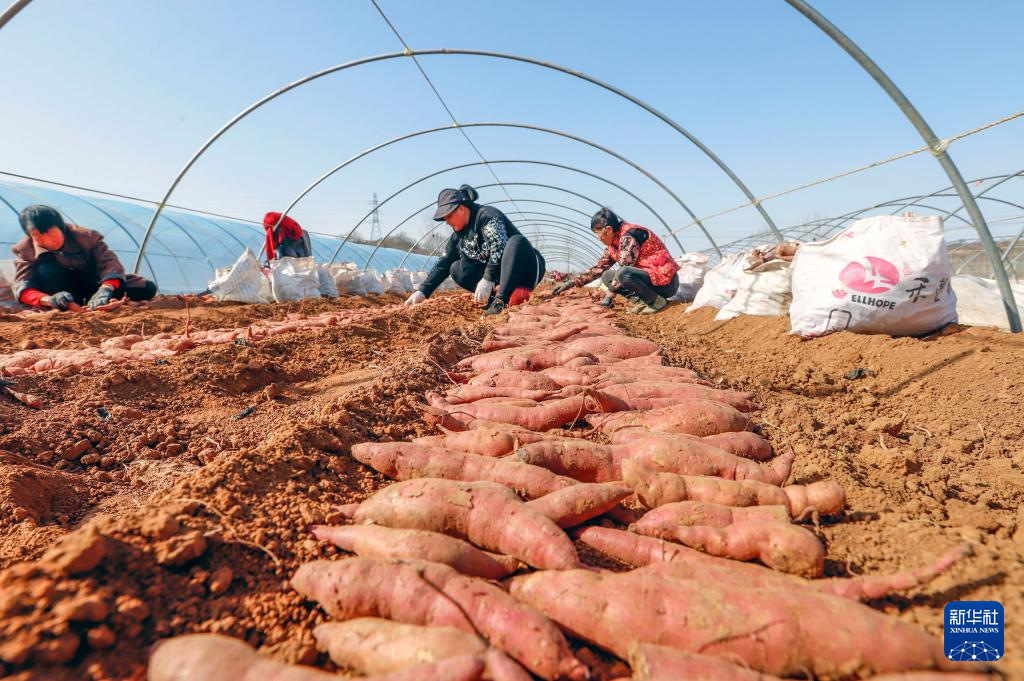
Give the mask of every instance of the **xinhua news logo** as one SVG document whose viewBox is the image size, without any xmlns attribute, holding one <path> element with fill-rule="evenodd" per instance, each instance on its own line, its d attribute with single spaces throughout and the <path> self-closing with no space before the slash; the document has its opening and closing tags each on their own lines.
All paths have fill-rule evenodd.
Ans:
<svg viewBox="0 0 1024 681">
<path fill-rule="evenodd" d="M 957 601 L 946 604 L 944 614 L 944 645 L 946 657 L 952 661 L 965 661 L 992 662 L 1001 659 L 1004 653 L 1004 608 L 998 601 Z"/>
</svg>

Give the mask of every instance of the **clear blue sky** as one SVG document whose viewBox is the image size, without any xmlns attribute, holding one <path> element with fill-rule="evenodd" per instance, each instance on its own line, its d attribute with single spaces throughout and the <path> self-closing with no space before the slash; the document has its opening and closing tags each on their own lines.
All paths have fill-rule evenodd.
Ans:
<svg viewBox="0 0 1024 681">
<path fill-rule="evenodd" d="M 368 0 L 36 0 L 0 33 L 0 65 L 7 97 L 0 113 L 0 169 L 158 199 L 180 167 L 206 138 L 248 104 L 289 81 L 334 64 L 401 48 Z M 755 194 L 763 195 L 921 146 L 920 138 L 877 86 L 834 44 L 781 0 L 721 0 L 717 2 L 475 2 L 380 0 L 384 9 L 413 48 L 471 48 L 518 53 L 572 67 L 619 86 L 673 117 L 729 163 Z M 242 122 L 205 155 L 175 193 L 172 202 L 254 219 L 283 206 L 314 177 L 367 147 L 406 132 L 446 124 L 446 116 L 409 59 L 397 59 L 327 76 L 275 101 Z M 866 49 L 918 106 L 940 136 L 948 136 L 1023 109 L 1021 27 L 1024 23 L 1024 3 L 1007 0 L 972 3 L 947 0 L 818 0 L 814 5 Z M 500 60 L 456 56 L 421 59 L 460 121 L 511 121 L 567 130 L 612 148 L 649 168 L 702 216 L 740 203 L 744 197 L 698 150 L 651 115 L 605 92 L 562 74 Z M 324 184 L 295 209 L 294 216 L 313 230 L 345 233 L 367 210 L 374 191 L 382 198 L 424 174 L 478 158 L 457 132 L 448 131 L 402 143 L 358 162 Z M 939 189 L 947 180 L 931 156 L 924 155 L 766 204 L 780 226 L 844 212 L 873 202 Z M 631 188 L 674 226 L 690 220 L 656 185 L 618 161 L 577 143 L 529 131 L 477 129 L 469 133 L 489 160 L 539 159 L 586 169 Z M 1024 163 L 1024 118 L 954 145 L 950 151 L 967 177 L 1018 171 Z M 539 166 L 504 164 L 493 167 L 502 181 L 556 183 L 614 206 L 626 218 L 662 230 L 652 214 L 618 190 L 576 173 Z M 385 230 L 435 198 L 441 187 L 493 181 L 484 168 L 443 174 L 401 195 L 380 211 Z M 724 242 L 764 228 L 755 211 L 749 209 L 708 222 Z M 514 197 L 561 202 L 590 213 L 592 205 L 557 191 L 511 188 Z M 430 223 L 427 212 L 407 223 L 406 232 L 418 237 Z M 681 233 L 686 248 L 706 247 L 698 232 Z M 580 216 L 523 203 L 522 209 Z M 485 201 L 506 198 L 494 188 L 483 193 Z"/>
</svg>

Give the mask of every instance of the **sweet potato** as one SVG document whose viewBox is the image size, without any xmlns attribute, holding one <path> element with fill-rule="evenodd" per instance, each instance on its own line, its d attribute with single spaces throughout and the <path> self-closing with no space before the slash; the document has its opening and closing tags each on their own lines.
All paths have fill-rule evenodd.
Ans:
<svg viewBox="0 0 1024 681">
<path fill-rule="evenodd" d="M 477 419 L 511 424 L 538 432 L 545 431 L 582 419 L 597 407 L 592 398 L 583 396 L 571 397 L 547 402 L 534 406 L 515 406 L 507 403 L 499 404 L 477 402 L 461 405 L 444 405 L 428 392 L 428 400 L 433 402 L 430 408 L 436 416 L 447 416 L 464 424 L 460 430 L 465 429 L 470 421 Z"/>
<path fill-rule="evenodd" d="M 756 433 L 749 431 L 741 431 L 712 435 L 702 438 L 705 443 L 712 445 L 738 456 L 756 461 L 766 461 L 774 457 L 775 453 L 766 439 Z"/>
<path fill-rule="evenodd" d="M 596 356 L 611 357 L 619 359 L 627 359 L 651 355 L 660 351 L 658 344 L 648 340 L 621 335 L 616 336 L 599 336 L 573 340 L 562 345 L 569 350 L 585 352 Z"/>
<path fill-rule="evenodd" d="M 777 457 L 769 462 L 762 464 L 740 458 L 698 440 L 677 437 L 673 434 L 649 433 L 643 437 L 638 437 L 627 444 L 617 446 L 632 453 L 630 458 L 642 458 L 662 471 L 686 475 L 708 475 L 733 480 L 757 480 L 775 485 L 782 485 L 788 477 L 795 457 L 791 452 Z"/>
<path fill-rule="evenodd" d="M 463 574 L 496 580 L 509 576 L 520 567 L 519 561 L 510 557 L 481 551 L 466 541 L 435 532 L 394 528 L 374 525 L 349 525 L 345 526 L 316 526 L 311 529 L 314 535 L 319 541 L 327 541 L 345 550 L 367 558 L 403 558 L 423 560 L 448 565 Z"/>
<path fill-rule="evenodd" d="M 490 482 L 460 482 L 438 479 L 423 478 L 393 484 L 381 490 L 359 505 L 350 515 L 357 524 L 370 522 L 395 528 L 418 529 L 444 533 L 464 539 L 479 547 L 517 558 L 527 564 L 540 569 L 569 569 L 579 566 L 579 558 L 571 541 L 552 521 L 525 505 L 508 487 Z"/>
<path fill-rule="evenodd" d="M 621 463 L 623 481 L 637 494 L 637 498 L 648 508 L 655 508 L 669 503 L 688 500 L 714 503 L 734 507 L 781 505 L 787 506 L 790 516 L 799 519 L 809 510 L 827 514 L 835 513 L 842 509 L 845 497 L 842 488 L 835 483 L 825 481 L 812 483 L 808 485 L 792 485 L 781 488 L 771 484 L 754 480 L 728 480 L 716 477 L 683 475 L 661 472 L 642 459 L 629 459 Z"/>
<path fill-rule="evenodd" d="M 685 679 L 689 681 L 782 681 L 779 677 L 768 675 L 743 667 L 735 665 L 718 658 L 686 652 L 670 647 L 645 643 L 637 643 L 629 650 L 628 661 L 633 673 L 633 679 L 639 681 L 655 681 L 675 679 Z"/>
<path fill-rule="evenodd" d="M 662 505 L 648 512 L 630 529 L 640 534 L 655 536 L 671 535 L 677 525 L 722 528 L 740 522 L 767 522 L 790 523 L 791 519 L 787 508 L 783 505 L 772 505 L 741 507 L 735 508 L 718 504 L 695 501 L 680 501 Z"/>
<path fill-rule="evenodd" d="M 508 654 L 532 672 L 546 679 L 585 679 L 588 671 L 572 654 L 561 632 L 550 622 L 533 609 L 519 604 L 500 588 L 484 581 L 461 575 L 448 566 L 420 561 L 381 561 L 353 558 L 339 561 L 316 561 L 300 566 L 292 580 L 292 586 L 301 594 L 320 603 L 326 612 L 336 619 L 351 619 L 357 617 L 381 617 L 409 624 L 452 627 L 484 637 L 491 645 Z"/>
<path fill-rule="evenodd" d="M 700 526 L 685 526 L 663 527 L 652 530 L 655 536 L 676 541 L 714 556 L 729 558 L 736 560 L 759 560 L 767 566 L 778 571 L 810 578 L 819 577 L 823 574 L 825 551 L 819 539 L 807 529 L 796 525 L 769 521 L 741 521 L 719 528 Z"/>
<path fill-rule="evenodd" d="M 352 457 L 395 480 L 406 480 L 418 478 L 439 478 L 470 481 L 486 480 L 504 485 L 529 498 L 537 498 L 554 491 L 575 484 L 575 480 L 557 475 L 544 468 L 513 461 L 403 442 L 365 443 L 353 445 L 351 451 Z"/>
<path fill-rule="evenodd" d="M 609 433 L 625 428 L 642 428 L 672 433 L 686 433 L 699 436 L 711 435 L 726 432 L 749 430 L 752 425 L 750 418 L 730 406 L 709 400 L 697 399 L 681 400 L 676 406 L 640 412 L 623 412 L 612 414 L 591 415 L 587 420 L 596 428 L 604 432 Z"/>
<path fill-rule="evenodd" d="M 523 445 L 544 440 L 548 436 L 523 429 L 500 430 L 489 428 L 478 428 L 480 429 L 448 433 L 443 435 L 427 436 L 413 439 L 411 443 L 432 446 L 437 446 L 452 450 L 472 453 L 484 456 L 497 457 L 510 454 Z"/>
<path fill-rule="evenodd" d="M 607 482 L 621 479 L 620 461 L 627 453 L 623 450 L 587 441 L 564 438 L 544 440 L 526 445 L 518 449 L 515 453 L 519 460 L 525 463 L 546 468 L 557 474 L 569 477 L 584 482 Z"/>
<path fill-rule="evenodd" d="M 636 383 L 604 384 L 594 394 L 604 410 L 611 412 L 632 409 L 655 408 L 640 406 L 647 403 L 660 406 L 669 406 L 656 401 L 659 400 L 704 399 L 727 404 L 742 412 L 758 411 L 762 407 L 752 401 L 753 393 L 749 393 L 711 388 L 689 383 L 678 383 L 661 381 L 653 382 Z"/>
<path fill-rule="evenodd" d="M 573 360 L 582 358 L 594 363 L 598 359 L 590 353 L 563 347 L 531 345 L 492 352 L 468 358 L 459 363 L 459 368 L 472 368 L 476 373 L 494 369 L 511 369 L 537 371 L 556 366 L 562 366 Z"/>
<path fill-rule="evenodd" d="M 717 558 L 678 544 L 618 530 L 592 526 L 584 529 L 576 535 L 579 540 L 601 552 L 628 564 L 635 565 L 666 578 L 693 579 L 711 581 L 753 588 L 807 588 L 844 598 L 863 601 L 877 599 L 896 592 L 908 590 L 926 583 L 947 570 L 966 553 L 966 545 L 958 547 L 937 559 L 932 565 L 891 574 L 871 575 L 849 578 L 832 578 L 808 580 L 774 571 L 755 564 Z"/>
<path fill-rule="evenodd" d="M 617 485 L 594 483 L 580 483 L 562 490 L 556 491 L 527 503 L 527 505 L 553 521 L 561 528 L 573 527 L 615 508 L 621 501 L 632 494 L 629 488 Z"/>
<path fill-rule="evenodd" d="M 542 373 L 517 370 L 491 370 L 468 379 L 468 385 L 519 388 L 534 390 L 544 390 L 553 392 L 559 390 L 562 386 L 551 378 Z"/>
<path fill-rule="evenodd" d="M 645 367 L 660 366 L 664 365 L 665 359 L 660 351 L 647 355 L 622 359 L 616 362 L 616 366 L 641 367 Z M 608 362 L 606 356 L 602 356 L 602 361 Z"/>
<path fill-rule="evenodd" d="M 541 401 L 547 399 L 553 395 L 553 391 L 527 389 L 512 387 L 494 387 L 471 385 L 463 385 L 448 390 L 445 394 L 445 400 L 450 404 L 456 404 L 473 402 L 484 399 L 502 398 L 513 399 L 524 399 L 536 401 Z"/>
<path fill-rule="evenodd" d="M 148 681 L 223 681 L 227 679 L 234 681 L 337 681 L 338 675 L 317 670 L 310 667 L 289 665 L 258 655 L 252 647 L 240 640 L 215 634 L 188 634 L 158 643 L 148 663 Z M 367 677 L 366 681 L 479 681 L 486 667 L 483 660 L 475 655 L 464 655 L 380 676 Z"/>
<path fill-rule="evenodd" d="M 879 613 L 850 601 L 811 591 L 744 588 L 697 581 L 671 580 L 629 573 L 604 573 L 587 570 L 537 572 L 510 580 L 510 594 L 544 613 L 568 632 L 625 658 L 636 643 L 654 643 L 725 659 L 777 676 L 811 676 L 825 680 L 868 676 L 878 673 L 936 669 L 969 670 L 967 664 L 946 661 L 940 643 L 919 627 Z"/>
<path fill-rule="evenodd" d="M 482 655 L 487 649 L 487 643 L 476 634 L 452 627 L 428 627 L 401 623 L 379 618 L 366 617 L 340 622 L 331 622 L 319 625 L 312 631 L 319 651 L 327 652 L 333 662 L 341 667 L 348 668 L 365 675 L 382 674 L 448 658 L 469 655 Z"/>
</svg>

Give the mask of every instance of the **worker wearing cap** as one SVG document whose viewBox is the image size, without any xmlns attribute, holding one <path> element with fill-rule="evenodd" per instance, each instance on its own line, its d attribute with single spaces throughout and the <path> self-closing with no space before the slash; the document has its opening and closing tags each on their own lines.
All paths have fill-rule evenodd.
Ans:
<svg viewBox="0 0 1024 681">
<path fill-rule="evenodd" d="M 440 192 L 433 220 L 444 221 L 454 229 L 442 255 L 435 264 L 420 288 L 407 299 L 406 304 L 413 305 L 425 300 L 450 276 L 462 288 L 473 292 L 475 302 L 488 305 L 484 316 L 498 314 L 508 306 L 524 303 L 545 274 L 545 259 L 501 211 L 491 206 L 477 204 L 478 192 L 470 185 L 463 185 L 458 189 L 445 189 Z"/>
<path fill-rule="evenodd" d="M 19 221 L 26 236 L 11 248 L 15 258 L 15 281 L 12 289 L 20 303 L 32 306 L 62 310 L 74 309 L 81 305 L 97 308 L 123 296 L 138 301 L 152 299 L 157 293 L 157 284 L 134 274 L 127 274 L 117 255 L 109 249 L 99 232 L 65 222 L 60 213 L 50 206 L 32 205 L 20 212 Z"/>
<path fill-rule="evenodd" d="M 575 286 L 580 287 L 600 277 L 610 293 L 601 304 L 611 308 L 613 294 L 622 294 L 632 298 L 638 304 L 630 311 L 650 315 L 667 307 L 667 299 L 676 293 L 679 285 L 678 271 L 680 267 L 659 237 L 645 227 L 623 221 L 611 209 L 603 208 L 592 217 L 591 228 L 597 238 L 607 247 L 599 262 L 587 271 L 556 286 L 553 292 L 556 296 Z M 619 269 L 611 269 L 617 264 Z"/>
</svg>

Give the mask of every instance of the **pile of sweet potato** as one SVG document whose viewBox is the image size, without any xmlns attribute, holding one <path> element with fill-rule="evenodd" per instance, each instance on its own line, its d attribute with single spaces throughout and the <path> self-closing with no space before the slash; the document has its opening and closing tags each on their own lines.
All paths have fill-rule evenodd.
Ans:
<svg viewBox="0 0 1024 681">
<path fill-rule="evenodd" d="M 150 361 L 172 357 L 199 346 L 225 344 L 237 341 L 258 341 L 269 337 L 298 331 L 364 322 L 386 317 L 407 309 L 400 304 L 376 308 L 363 308 L 322 313 L 314 317 L 299 313 L 288 313 L 285 320 L 261 320 L 242 328 L 222 328 L 200 331 L 190 331 L 186 328 L 181 334 L 159 333 L 146 337 L 132 334 L 105 339 L 98 347 L 87 347 L 78 349 L 40 348 L 20 351 L 7 355 L 0 355 L 0 377 L 13 377 L 58 370 L 68 367 L 84 368 L 105 366 L 128 361 Z"/>
<path fill-rule="evenodd" d="M 879 613 L 861 602 L 923 584 L 950 567 L 962 554 L 958 550 L 917 571 L 843 579 L 822 578 L 827 548 L 805 522 L 844 510 L 844 489 L 830 481 L 787 486 L 793 455 L 778 455 L 754 429 L 757 405 L 752 394 L 716 388 L 687 369 L 667 366 L 656 344 L 624 335 L 610 323 L 610 313 L 578 297 L 528 305 L 492 331 L 480 354 L 459 363 L 447 392 L 426 394 L 423 415 L 440 433 L 408 442 L 368 442 L 351 447 L 352 457 L 395 481 L 363 501 L 339 509 L 352 524 L 311 528 L 317 539 L 335 544 L 356 557 L 304 564 L 292 578 L 292 587 L 321 606 L 332 620 L 314 631 L 318 645 L 339 667 L 377 679 L 587 679 L 592 672 L 574 653 L 567 636 L 596 646 L 628 663 L 634 679 L 748 679 L 803 678 L 976 679 L 977 666 L 947 661 L 938 641 L 917 626 Z M 321 679 L 323 672 L 271 662 L 236 640 L 203 635 L 176 638 L 157 649 L 149 669 L 153 679 Z M 582 544 L 634 568 L 617 572 L 585 565 L 577 550 Z"/>
</svg>

